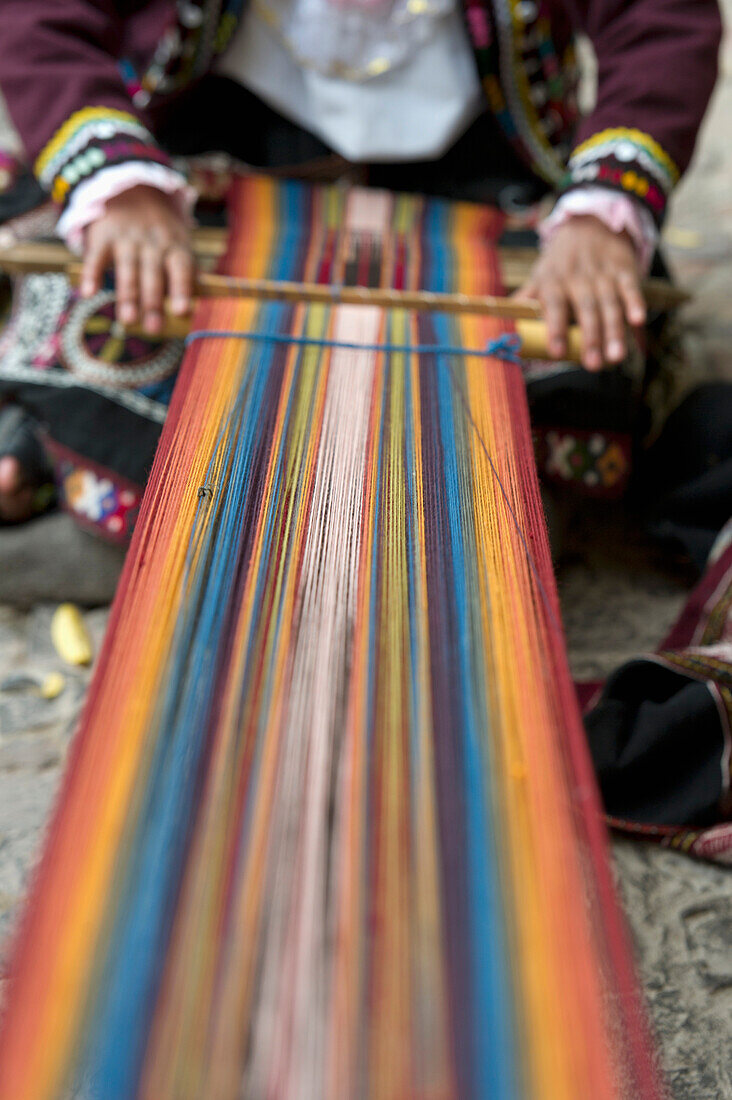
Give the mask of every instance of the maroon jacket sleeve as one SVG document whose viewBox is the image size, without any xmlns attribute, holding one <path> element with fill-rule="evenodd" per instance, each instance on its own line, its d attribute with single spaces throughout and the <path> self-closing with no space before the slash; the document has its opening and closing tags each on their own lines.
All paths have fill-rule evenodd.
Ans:
<svg viewBox="0 0 732 1100">
<path fill-rule="evenodd" d="M 582 121 L 570 159 L 567 189 L 592 182 L 629 192 L 645 202 L 658 221 L 662 218 L 669 193 L 689 164 L 706 107 L 715 84 L 722 27 L 717 0 L 565 0 L 574 11 L 576 24 L 585 30 L 594 47 L 598 63 L 598 91 L 596 109 Z"/>
<path fill-rule="evenodd" d="M 67 201 L 75 186 L 101 168 L 131 160 L 167 163 L 165 155 L 158 149 L 146 125 L 143 113 L 134 106 L 118 68 L 117 54 L 124 30 L 113 0 L 0 0 L 0 85 L 12 119 L 23 142 L 27 158 L 42 183 L 59 203 Z"/>
</svg>

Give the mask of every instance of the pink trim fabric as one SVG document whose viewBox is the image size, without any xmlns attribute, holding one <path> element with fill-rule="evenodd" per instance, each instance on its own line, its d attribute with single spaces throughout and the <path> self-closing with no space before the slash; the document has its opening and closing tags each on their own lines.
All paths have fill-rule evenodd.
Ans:
<svg viewBox="0 0 732 1100">
<path fill-rule="evenodd" d="M 181 173 L 162 165 L 133 161 L 103 169 L 76 189 L 67 208 L 59 220 L 56 231 L 73 251 L 80 253 L 83 249 L 85 229 L 104 214 L 107 201 L 134 187 L 144 185 L 155 187 L 169 194 L 178 205 L 182 215 L 189 218 L 196 199 L 196 193 Z"/>
<path fill-rule="evenodd" d="M 574 190 L 562 196 L 557 202 L 552 212 L 540 225 L 539 234 L 542 246 L 546 246 L 558 230 L 575 216 L 595 216 L 615 233 L 627 232 L 636 247 L 640 269 L 644 275 L 648 273 L 658 241 L 658 232 L 649 211 L 633 198 L 602 187 L 589 186 Z"/>
</svg>

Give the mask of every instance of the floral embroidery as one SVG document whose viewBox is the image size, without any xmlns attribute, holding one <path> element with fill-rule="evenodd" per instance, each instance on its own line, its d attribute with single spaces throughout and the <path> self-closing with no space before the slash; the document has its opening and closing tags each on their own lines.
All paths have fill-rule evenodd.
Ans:
<svg viewBox="0 0 732 1100">
<path fill-rule="evenodd" d="M 54 462 L 55 472 L 61 503 L 82 525 L 93 529 L 99 534 L 115 542 L 125 542 L 129 540 L 138 514 L 142 497 L 142 490 L 120 478 L 114 473 L 95 465 L 50 441 L 47 446 Z"/>
<path fill-rule="evenodd" d="M 626 437 L 603 432 L 548 430 L 538 434 L 537 457 L 539 468 L 548 479 L 566 484 L 571 483 L 582 487 L 584 491 L 594 495 L 618 495 L 626 485 L 630 470 L 630 444 Z"/>
<path fill-rule="evenodd" d="M 115 496 L 112 481 L 106 478 L 100 479 L 90 471 L 79 469 L 66 474 L 63 484 L 66 501 L 71 509 L 83 517 L 98 522 L 115 508 Z"/>
</svg>

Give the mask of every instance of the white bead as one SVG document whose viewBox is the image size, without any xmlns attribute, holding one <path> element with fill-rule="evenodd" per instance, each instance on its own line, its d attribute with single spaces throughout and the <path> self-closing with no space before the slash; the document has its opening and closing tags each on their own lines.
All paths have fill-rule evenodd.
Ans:
<svg viewBox="0 0 732 1100">
<path fill-rule="evenodd" d="M 178 7 L 178 13 L 180 21 L 186 28 L 195 28 L 201 25 L 203 18 L 203 11 L 199 6 L 186 0 L 179 0 Z"/>
<path fill-rule="evenodd" d="M 626 163 L 636 158 L 637 152 L 636 147 L 631 143 L 626 141 L 619 143 L 615 150 L 615 158 Z"/>
<path fill-rule="evenodd" d="M 520 0 L 516 9 L 518 17 L 525 23 L 532 22 L 538 17 L 538 9 L 534 0 Z"/>
</svg>

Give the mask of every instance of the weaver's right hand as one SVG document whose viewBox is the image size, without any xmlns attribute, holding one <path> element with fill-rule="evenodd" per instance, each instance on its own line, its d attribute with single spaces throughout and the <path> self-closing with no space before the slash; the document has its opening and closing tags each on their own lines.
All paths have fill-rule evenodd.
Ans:
<svg viewBox="0 0 732 1100">
<path fill-rule="evenodd" d="M 86 233 L 82 276 L 80 289 L 83 297 L 90 297 L 100 289 L 105 272 L 112 267 L 114 272 L 117 301 L 117 320 L 124 325 L 134 324 L 140 319 L 146 332 L 154 336 L 162 329 L 164 301 L 168 297 L 173 314 L 184 315 L 191 309 L 194 280 L 194 262 L 188 222 L 181 214 L 175 202 L 163 191 L 147 186 L 136 186 L 107 201 L 104 215 L 89 226 Z"/>
<path fill-rule="evenodd" d="M 646 307 L 643 297 L 636 247 L 627 233 L 616 233 L 593 215 L 575 215 L 552 235 L 545 245 L 527 281 L 515 297 L 540 300 L 546 322 L 550 354 L 557 358 L 566 354 L 567 328 L 571 316 L 579 323 L 582 337 L 582 363 L 588 371 L 598 371 L 605 365 L 620 364 L 629 350 L 625 326 L 640 327 L 646 322 Z"/>
</svg>

